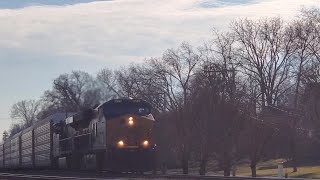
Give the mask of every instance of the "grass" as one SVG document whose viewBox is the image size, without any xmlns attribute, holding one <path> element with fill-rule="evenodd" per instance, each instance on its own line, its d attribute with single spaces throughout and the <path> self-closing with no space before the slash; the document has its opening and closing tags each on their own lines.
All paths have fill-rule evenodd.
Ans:
<svg viewBox="0 0 320 180">
<path fill-rule="evenodd" d="M 315 165 L 313 166 L 299 166 L 297 172 L 293 172 L 293 168 L 291 167 L 284 167 L 284 172 L 288 174 L 288 177 L 301 178 L 320 178 L 320 165 Z M 264 162 L 258 164 L 257 169 L 257 176 L 277 176 L 278 171 L 277 169 L 277 165 L 284 161 L 282 159 L 278 159 L 276 160 L 271 160 Z M 237 173 L 238 176 L 251 176 L 251 171 L 248 164 L 243 164 L 239 166 Z"/>
<path fill-rule="evenodd" d="M 298 172 L 292 172 L 292 168 L 284 168 L 284 172 L 287 173 L 288 173 L 288 177 L 303 178 L 320 178 L 320 166 L 300 166 L 302 167 L 298 167 Z M 257 175 L 260 176 L 276 176 L 277 174 L 277 169 L 275 168 L 271 168 L 273 169 L 269 169 L 257 170 Z M 251 174 L 250 169 L 248 168 L 238 172 L 237 175 L 242 176 L 250 176 Z"/>
<path fill-rule="evenodd" d="M 293 171 L 292 167 L 284 167 L 284 172 L 288 174 L 288 177 L 299 178 L 315 178 L 320 179 L 320 165 L 311 165 L 313 166 L 301 165 L 303 166 L 298 166 L 298 172 L 291 172 Z M 277 168 L 278 164 L 279 164 L 285 160 L 281 159 L 273 159 L 275 160 L 271 160 L 259 163 L 257 166 L 257 176 L 260 177 L 276 177 L 278 172 Z M 245 162 L 237 166 L 236 176 L 251 176 L 251 171 L 250 167 L 248 163 Z M 208 167 L 208 171 L 207 175 L 223 175 L 223 171 L 214 170 L 216 169 L 216 168 L 214 164 L 209 163 Z M 189 172 L 191 174 L 199 174 L 199 168 L 195 165 L 194 168 L 190 167 Z M 182 173 L 181 169 L 172 169 L 167 171 L 169 175 L 170 174 L 180 174 Z"/>
</svg>

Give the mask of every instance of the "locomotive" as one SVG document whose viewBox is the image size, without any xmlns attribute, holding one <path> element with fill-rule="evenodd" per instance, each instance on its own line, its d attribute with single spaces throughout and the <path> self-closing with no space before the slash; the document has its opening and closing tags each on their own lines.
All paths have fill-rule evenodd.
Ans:
<svg viewBox="0 0 320 180">
<path fill-rule="evenodd" d="M 155 168 L 155 162 L 156 146 L 152 132 L 155 120 L 151 113 L 152 106 L 146 101 L 139 99 L 114 99 L 101 104 L 93 109 L 89 109 L 76 113 L 57 113 L 35 123 L 30 127 L 5 140 L 0 146 L 0 168 L 9 168 L 13 169 L 22 168 L 49 168 L 72 169 L 110 170 L 121 172 L 142 172 L 151 170 Z"/>
</svg>

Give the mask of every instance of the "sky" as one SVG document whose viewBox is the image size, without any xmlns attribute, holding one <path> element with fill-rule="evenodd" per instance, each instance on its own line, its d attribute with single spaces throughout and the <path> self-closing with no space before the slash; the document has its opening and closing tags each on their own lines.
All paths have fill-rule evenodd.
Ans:
<svg viewBox="0 0 320 180">
<path fill-rule="evenodd" d="M 183 42 L 188 42 L 196 47 L 210 39 L 213 27 L 222 31 L 227 30 L 231 20 L 239 18 L 254 18 L 279 16 L 289 20 L 296 16 L 302 7 L 319 7 L 320 0 L 107 0 L 103 1 L 85 0 L 0 0 L 0 7 L 0 124 L 0 133 L 9 128 L 12 121 L 10 117 L 10 107 L 19 100 L 30 99 L 39 99 L 45 90 L 50 89 L 52 82 L 59 74 L 71 72 L 73 70 L 82 70 L 94 74 L 104 67 L 113 68 L 118 68 L 134 62 L 140 62 L 149 57 L 159 57 L 167 48 L 175 48 Z"/>
</svg>

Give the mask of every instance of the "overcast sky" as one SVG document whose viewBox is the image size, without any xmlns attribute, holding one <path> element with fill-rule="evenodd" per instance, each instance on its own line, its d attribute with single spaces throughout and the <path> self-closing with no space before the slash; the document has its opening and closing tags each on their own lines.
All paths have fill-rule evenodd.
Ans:
<svg viewBox="0 0 320 180">
<path fill-rule="evenodd" d="M 38 99 L 44 91 L 51 88 L 52 80 L 62 73 L 66 73 L 75 70 L 83 70 L 93 74 L 105 67 L 114 68 L 134 62 L 141 62 L 144 58 L 160 56 L 165 49 L 177 47 L 181 42 L 186 41 L 196 46 L 209 39 L 211 34 L 210 30 L 214 27 L 225 31 L 232 19 L 244 17 L 254 18 L 270 16 L 280 16 L 288 20 L 292 19 L 303 6 L 308 7 L 315 6 L 319 7 L 320 0 L 116 0 L 104 1 L 82 0 L 0 0 L 0 80 L 1 84 L 0 93 L 0 133 L 9 128 L 11 122 L 9 114 L 11 105 L 20 100 L 27 99 Z"/>
</svg>

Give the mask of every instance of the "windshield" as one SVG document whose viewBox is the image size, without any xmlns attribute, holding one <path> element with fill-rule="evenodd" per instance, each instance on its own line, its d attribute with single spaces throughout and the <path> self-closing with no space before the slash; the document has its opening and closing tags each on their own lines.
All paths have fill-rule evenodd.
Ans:
<svg viewBox="0 0 320 180">
<path fill-rule="evenodd" d="M 118 104 L 114 104 L 107 106 L 106 106 L 103 108 L 104 114 L 107 119 L 123 115 L 128 114 L 133 114 L 143 116 L 147 115 L 151 113 L 151 109 L 148 107 L 142 104 L 124 104 L 120 103 Z"/>
</svg>

